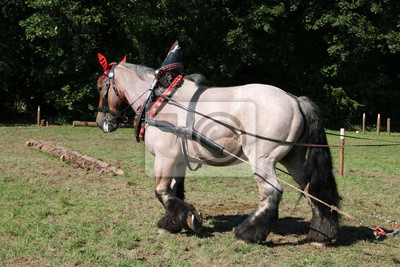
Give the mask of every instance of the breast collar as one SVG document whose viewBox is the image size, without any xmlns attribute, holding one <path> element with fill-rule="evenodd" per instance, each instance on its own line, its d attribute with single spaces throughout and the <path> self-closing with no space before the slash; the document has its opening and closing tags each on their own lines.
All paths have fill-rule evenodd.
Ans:
<svg viewBox="0 0 400 267">
<path fill-rule="evenodd" d="M 145 121 L 146 117 L 154 118 L 157 115 L 168 100 L 169 96 L 170 98 L 183 83 L 183 75 L 177 75 L 174 79 L 170 85 L 164 90 L 163 90 L 162 94 L 157 97 L 156 98 L 154 90 L 150 91 L 149 94 L 144 102 L 138 109 L 135 117 L 134 124 L 135 134 L 137 142 L 144 141 L 146 126 Z M 153 103 L 153 99 L 156 99 Z"/>
</svg>

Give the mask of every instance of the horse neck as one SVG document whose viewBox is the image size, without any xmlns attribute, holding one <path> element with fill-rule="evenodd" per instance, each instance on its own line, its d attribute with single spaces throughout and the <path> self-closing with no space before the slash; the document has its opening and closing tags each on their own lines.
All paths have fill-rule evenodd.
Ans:
<svg viewBox="0 0 400 267">
<path fill-rule="evenodd" d="M 131 105 L 132 108 L 135 112 L 144 101 L 146 96 L 146 92 L 150 87 L 154 79 L 154 75 L 150 74 L 144 74 L 142 79 L 137 75 L 135 71 L 126 68 L 121 66 L 117 66 L 115 70 L 115 80 L 117 84 L 123 95 Z"/>
</svg>

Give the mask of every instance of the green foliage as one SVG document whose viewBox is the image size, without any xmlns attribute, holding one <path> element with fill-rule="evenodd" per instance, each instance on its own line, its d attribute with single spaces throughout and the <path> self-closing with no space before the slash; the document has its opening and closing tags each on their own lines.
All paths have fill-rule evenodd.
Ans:
<svg viewBox="0 0 400 267">
<path fill-rule="evenodd" d="M 177 38 L 182 43 L 186 73 L 199 72 L 205 75 L 211 84 L 223 86 L 257 82 L 272 84 L 297 95 L 306 95 L 318 103 L 331 127 L 359 120 L 361 111 L 371 114 L 381 113 L 384 117 L 393 117 L 400 113 L 400 92 L 399 88 L 400 70 L 400 6 L 397 0 L 277 1 L 224 0 L 190 1 L 164 0 L 138 1 L 126 0 L 118 1 L 20 0 L 6 1 L 2 0 L 0 37 L 7 42 L 1 42 L 0 69 L 3 74 L 3 85 L 0 91 L 7 99 L 0 104 L 6 115 L 25 110 L 32 112 L 41 104 L 44 115 L 58 117 L 65 121 L 76 119 L 94 119 L 97 100 L 94 84 L 101 71 L 96 58 L 97 52 L 103 53 L 110 61 L 118 61 L 127 53 L 128 61 L 156 68 L 163 60 L 170 46 Z"/>
</svg>

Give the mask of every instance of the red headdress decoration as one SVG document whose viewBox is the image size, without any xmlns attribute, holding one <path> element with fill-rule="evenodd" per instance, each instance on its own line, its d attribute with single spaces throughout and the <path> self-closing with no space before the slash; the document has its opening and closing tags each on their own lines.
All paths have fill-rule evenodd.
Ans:
<svg viewBox="0 0 400 267">
<path fill-rule="evenodd" d="M 98 53 L 98 57 L 100 65 L 101 65 L 105 72 L 106 73 L 108 74 L 111 68 L 114 64 L 117 64 L 115 63 L 110 63 L 109 65 L 106 59 L 102 54 Z M 126 62 L 126 54 L 125 56 L 121 62 Z"/>
<path fill-rule="evenodd" d="M 108 73 L 111 67 L 112 66 L 109 66 L 106 59 L 102 54 L 98 53 L 98 57 L 100 65 L 102 66 L 106 74 L 107 73 Z"/>
</svg>

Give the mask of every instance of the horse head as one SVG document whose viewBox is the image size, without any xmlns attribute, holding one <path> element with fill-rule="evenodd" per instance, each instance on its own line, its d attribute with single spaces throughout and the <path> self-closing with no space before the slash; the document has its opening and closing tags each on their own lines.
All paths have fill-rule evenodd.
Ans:
<svg viewBox="0 0 400 267">
<path fill-rule="evenodd" d="M 119 126 L 119 121 L 121 117 L 121 112 L 127 104 L 127 102 L 122 95 L 115 81 L 115 76 L 114 70 L 118 63 L 107 63 L 106 59 L 102 54 L 98 54 L 99 61 L 104 71 L 103 75 L 98 78 L 97 84 L 97 88 L 100 96 L 97 115 L 96 120 L 98 127 L 102 129 L 104 133 L 115 131 Z M 126 62 L 126 57 L 120 62 Z"/>
</svg>

